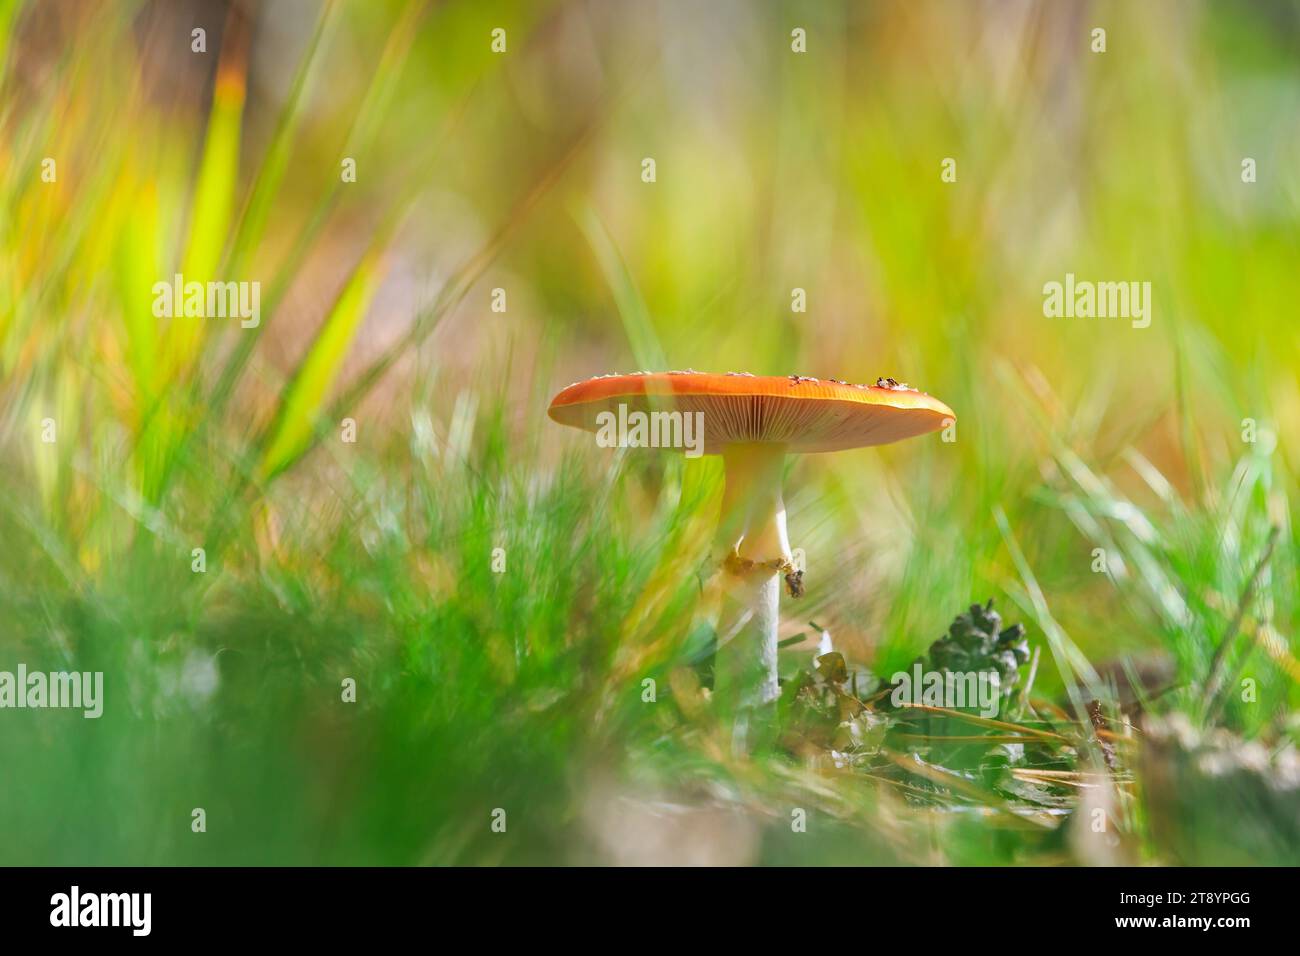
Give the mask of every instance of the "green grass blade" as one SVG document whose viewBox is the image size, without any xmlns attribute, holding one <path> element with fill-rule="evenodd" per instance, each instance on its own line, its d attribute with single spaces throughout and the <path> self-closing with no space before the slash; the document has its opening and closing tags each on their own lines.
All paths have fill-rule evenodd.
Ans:
<svg viewBox="0 0 1300 956">
<path fill-rule="evenodd" d="M 654 330 L 645 301 L 606 227 L 594 209 L 588 206 L 579 214 L 579 224 L 590 244 L 613 295 L 622 323 L 639 370 L 668 371 L 668 364 L 664 351 Z"/>
<path fill-rule="evenodd" d="M 185 281 L 209 282 L 217 278 L 232 222 L 237 185 L 242 121 L 246 83 L 244 50 L 236 45 L 225 52 L 217 76 L 203 153 L 194 189 L 187 247 L 180 267 Z M 171 362 L 169 370 L 175 376 L 190 367 L 206 330 L 204 322 L 175 317 L 170 328 L 168 354 Z"/>
<path fill-rule="evenodd" d="M 270 212 L 284 179 L 305 103 L 305 94 L 319 62 L 317 55 L 325 39 L 336 23 L 339 6 L 336 0 L 327 0 L 295 73 L 270 144 L 267 149 L 242 214 L 231 255 L 231 274 L 237 276 L 246 257 L 256 249 L 263 236 Z"/>
<path fill-rule="evenodd" d="M 268 479 L 284 470 L 310 446 L 317 419 L 327 394 L 334 383 L 356 332 L 365 315 L 380 279 L 380 250 L 376 247 L 363 258 L 344 287 L 310 348 L 295 373 L 279 412 L 259 468 L 262 478 Z"/>
</svg>

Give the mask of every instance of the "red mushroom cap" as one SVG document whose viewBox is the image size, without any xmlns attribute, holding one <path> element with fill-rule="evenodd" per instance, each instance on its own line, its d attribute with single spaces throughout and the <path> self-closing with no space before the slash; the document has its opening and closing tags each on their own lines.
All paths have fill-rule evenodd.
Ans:
<svg viewBox="0 0 1300 956">
<path fill-rule="evenodd" d="M 717 454 L 728 444 L 769 443 L 785 445 L 791 453 L 825 452 L 885 444 L 941 429 L 956 417 L 948 406 L 924 393 L 885 378 L 872 385 L 855 385 L 840 381 L 797 376 L 763 377 L 734 373 L 718 374 L 691 371 L 600 376 L 573 384 L 560 391 L 550 404 L 549 415 L 556 422 L 594 432 L 600 428 L 596 417 L 602 412 L 617 413 L 621 404 L 631 411 L 703 412 L 705 454 Z"/>
</svg>

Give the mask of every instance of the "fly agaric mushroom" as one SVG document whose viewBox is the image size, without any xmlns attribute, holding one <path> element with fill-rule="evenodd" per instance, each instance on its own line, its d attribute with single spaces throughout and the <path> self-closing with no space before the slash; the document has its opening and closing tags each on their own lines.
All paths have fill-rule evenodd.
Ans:
<svg viewBox="0 0 1300 956">
<path fill-rule="evenodd" d="M 717 540 L 725 550 L 726 592 L 733 608 L 719 618 L 714 696 L 741 708 L 771 703 L 779 694 L 777 671 L 778 613 L 782 578 L 796 597 L 802 592 L 802 571 L 795 569 L 789 544 L 782 493 L 784 458 L 789 453 L 828 452 L 889 443 L 940 429 L 956 418 L 946 404 L 892 379 L 880 379 L 872 386 L 798 376 L 760 377 L 740 373 L 712 374 L 689 371 L 601 376 L 567 386 L 553 398 L 548 415 L 558 423 L 600 433 L 615 423 L 638 422 L 643 426 L 638 440 L 617 442 L 638 447 L 662 447 L 664 430 L 672 436 L 687 436 L 691 422 L 702 422 L 702 453 L 722 455 L 726 482 Z M 691 416 L 688 422 L 670 416 Z"/>
</svg>

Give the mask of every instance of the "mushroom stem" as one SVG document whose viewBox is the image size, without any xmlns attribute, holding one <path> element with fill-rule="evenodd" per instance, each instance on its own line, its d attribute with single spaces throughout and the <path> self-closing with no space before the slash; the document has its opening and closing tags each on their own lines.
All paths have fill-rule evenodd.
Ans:
<svg viewBox="0 0 1300 956">
<path fill-rule="evenodd" d="M 782 444 L 730 444 L 723 449 L 725 487 L 719 531 L 721 543 L 740 557 L 757 563 L 792 560 L 787 536 L 785 508 L 782 495 L 783 473 L 786 446 Z"/>
<path fill-rule="evenodd" d="M 724 552 L 723 591 L 715 666 L 714 694 L 724 712 L 736 715 L 737 746 L 745 750 L 751 712 L 775 701 L 778 696 L 777 649 L 782 566 L 792 560 L 786 528 L 786 515 L 782 491 L 785 444 L 734 444 L 723 448 L 725 487 L 717 541 Z"/>
</svg>

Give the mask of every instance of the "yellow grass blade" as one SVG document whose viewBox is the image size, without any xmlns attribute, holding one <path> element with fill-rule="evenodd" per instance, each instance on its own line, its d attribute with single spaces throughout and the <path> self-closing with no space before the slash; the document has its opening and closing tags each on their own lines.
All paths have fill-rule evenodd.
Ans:
<svg viewBox="0 0 1300 956">
<path fill-rule="evenodd" d="M 122 318 L 126 328 L 126 358 L 136 386 L 136 413 L 142 417 L 161 392 L 158 358 L 158 320 L 153 316 L 151 290 L 158 277 L 160 257 L 158 240 L 160 232 L 157 189 L 148 184 L 132 192 L 129 213 L 121 214 L 121 226 L 112 251 L 120 298 L 123 304 Z"/>
<path fill-rule="evenodd" d="M 327 394 L 334 383 L 352 340 L 366 312 L 380 279 L 380 247 L 375 247 L 363 258 L 343 289 L 293 378 L 279 412 L 259 468 L 262 479 L 272 477 L 285 469 L 310 446 L 317 419 Z"/>
<path fill-rule="evenodd" d="M 216 81 L 204 149 L 193 196 L 187 249 L 181 267 L 185 282 L 205 283 L 216 280 L 233 218 L 238 171 L 242 116 L 245 97 L 245 57 L 242 47 L 237 43 L 224 53 Z M 208 320 L 179 316 L 172 319 L 165 355 L 170 359 L 169 376 L 181 373 L 190 366 L 206 333 Z"/>
</svg>

